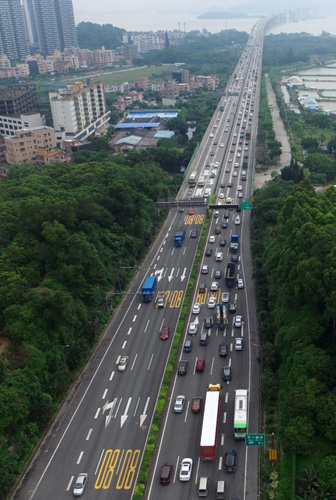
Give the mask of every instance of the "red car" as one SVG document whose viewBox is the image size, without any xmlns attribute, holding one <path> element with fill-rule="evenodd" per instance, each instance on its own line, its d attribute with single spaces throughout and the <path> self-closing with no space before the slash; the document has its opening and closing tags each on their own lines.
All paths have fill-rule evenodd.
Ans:
<svg viewBox="0 0 336 500">
<path fill-rule="evenodd" d="M 203 359 L 197 359 L 196 366 L 196 372 L 204 372 L 205 366 L 205 360 Z"/>
<path fill-rule="evenodd" d="M 200 397 L 195 397 L 194 399 L 193 397 L 191 408 L 192 413 L 200 413 L 202 408 L 202 398 Z"/>
<path fill-rule="evenodd" d="M 160 339 L 163 340 L 167 340 L 169 337 L 170 331 L 170 327 L 166 326 L 163 326 L 160 332 Z"/>
<path fill-rule="evenodd" d="M 190 215 L 194 215 L 195 213 L 195 209 L 191 208 L 190 207 L 188 214 Z"/>
</svg>

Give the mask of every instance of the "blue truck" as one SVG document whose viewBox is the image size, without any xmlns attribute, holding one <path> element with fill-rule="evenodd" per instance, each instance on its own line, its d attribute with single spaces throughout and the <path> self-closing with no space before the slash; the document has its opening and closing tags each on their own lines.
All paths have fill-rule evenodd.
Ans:
<svg viewBox="0 0 336 500">
<path fill-rule="evenodd" d="M 236 278 L 236 264 L 233 262 L 229 262 L 227 265 L 226 269 L 225 278 L 225 282 L 228 287 L 234 286 Z"/>
<path fill-rule="evenodd" d="M 239 245 L 239 235 L 235 234 L 232 234 L 231 238 L 230 247 L 230 252 L 233 253 L 237 253 Z"/>
<path fill-rule="evenodd" d="M 216 321 L 218 329 L 224 329 L 228 324 L 228 320 L 227 307 L 225 303 L 218 303 L 216 307 Z"/>
<path fill-rule="evenodd" d="M 185 235 L 185 231 L 183 228 L 179 228 L 179 230 L 178 228 L 175 234 L 174 241 L 175 248 L 176 247 L 181 247 L 183 243 Z"/>
<path fill-rule="evenodd" d="M 157 281 L 156 276 L 147 276 L 143 284 L 142 289 L 142 294 L 143 302 L 146 303 L 150 302 L 152 299 L 152 294 L 154 293 Z"/>
</svg>

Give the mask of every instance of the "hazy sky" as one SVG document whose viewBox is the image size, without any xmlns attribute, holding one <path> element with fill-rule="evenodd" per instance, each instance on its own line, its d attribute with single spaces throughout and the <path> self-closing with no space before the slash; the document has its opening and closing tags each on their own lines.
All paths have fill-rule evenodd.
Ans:
<svg viewBox="0 0 336 500">
<path fill-rule="evenodd" d="M 178 13 L 193 12 L 197 15 L 212 9 L 216 5 L 221 5 L 222 9 L 242 2 L 242 0 L 227 0 L 224 2 L 206 2 L 199 0 L 170 0 L 166 3 L 159 0 L 128 0 L 124 2 L 114 2 L 110 0 L 73 0 L 74 11 L 76 23 L 83 21 L 89 21 L 101 23 L 109 23 L 114 24 L 113 20 L 116 14 L 119 20 L 121 14 L 125 14 L 125 23 L 128 16 L 133 17 L 136 12 L 146 13 L 149 17 L 151 11 L 157 13 L 161 12 L 162 14 L 174 12 Z"/>
</svg>

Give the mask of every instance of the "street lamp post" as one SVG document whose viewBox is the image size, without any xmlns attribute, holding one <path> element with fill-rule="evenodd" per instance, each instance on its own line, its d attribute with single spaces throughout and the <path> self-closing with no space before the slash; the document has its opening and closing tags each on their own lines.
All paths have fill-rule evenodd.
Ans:
<svg viewBox="0 0 336 500">
<path fill-rule="evenodd" d="M 64 365 L 67 370 L 68 370 L 68 368 L 66 362 L 64 351 L 65 348 L 69 348 L 70 346 L 68 343 L 67 345 L 61 346 L 62 350 L 62 356 Z"/>
</svg>

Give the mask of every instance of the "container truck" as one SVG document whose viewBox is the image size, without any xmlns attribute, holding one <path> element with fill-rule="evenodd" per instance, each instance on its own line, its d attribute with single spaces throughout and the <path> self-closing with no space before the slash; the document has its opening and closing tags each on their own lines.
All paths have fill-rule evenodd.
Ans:
<svg viewBox="0 0 336 500">
<path fill-rule="evenodd" d="M 230 287 L 233 286 L 234 286 L 236 277 L 236 264 L 233 262 L 229 262 L 227 265 L 226 269 L 225 280 L 226 286 Z"/>
<path fill-rule="evenodd" d="M 216 320 L 218 329 L 224 329 L 228 324 L 228 320 L 227 307 L 225 303 L 218 303 L 216 307 Z"/>
<path fill-rule="evenodd" d="M 237 253 L 239 246 L 239 235 L 236 234 L 232 234 L 231 239 L 230 246 L 229 248 L 231 253 Z"/>
<path fill-rule="evenodd" d="M 179 228 L 179 230 L 178 228 L 175 234 L 174 241 L 175 248 L 176 247 L 181 247 L 183 243 L 185 235 L 185 231 L 183 228 Z"/>
<path fill-rule="evenodd" d="M 150 302 L 152 299 L 152 295 L 155 290 L 156 284 L 156 276 L 147 276 L 142 287 L 142 294 L 143 302 L 146 303 Z"/>
<path fill-rule="evenodd" d="M 220 409 L 220 390 L 209 389 L 206 394 L 201 435 L 200 446 L 200 456 L 202 460 L 215 460 L 216 456 L 218 425 Z"/>
</svg>

